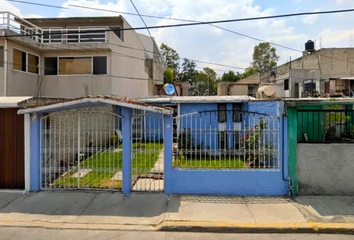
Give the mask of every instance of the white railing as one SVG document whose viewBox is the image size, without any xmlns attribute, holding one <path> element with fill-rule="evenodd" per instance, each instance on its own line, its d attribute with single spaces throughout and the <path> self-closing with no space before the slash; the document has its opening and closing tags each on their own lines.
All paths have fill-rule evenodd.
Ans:
<svg viewBox="0 0 354 240">
<path fill-rule="evenodd" d="M 88 27 L 66 28 L 55 27 L 51 28 L 41 28 L 9 12 L 0 12 L 0 29 L 6 29 L 11 30 L 21 35 L 25 35 L 31 39 L 40 43 L 46 44 L 55 43 L 85 43 L 106 42 L 107 38 L 106 33 L 107 27 Z"/>
<path fill-rule="evenodd" d="M 104 27 L 80 27 L 78 28 L 49 28 L 43 29 L 43 43 L 87 43 L 102 42 L 106 42 L 106 34 L 105 30 L 108 28 Z"/>
<path fill-rule="evenodd" d="M 35 25 L 13 14 L 9 12 L 0 12 L 0 29 L 7 29 L 19 34 L 28 36 L 30 38 L 35 41 L 42 42 L 42 38 L 41 33 L 42 35 L 42 29 Z"/>
</svg>

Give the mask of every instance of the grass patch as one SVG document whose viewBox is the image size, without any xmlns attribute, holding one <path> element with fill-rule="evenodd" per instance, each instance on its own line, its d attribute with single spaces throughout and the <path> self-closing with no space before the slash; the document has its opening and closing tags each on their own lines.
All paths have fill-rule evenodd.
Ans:
<svg viewBox="0 0 354 240">
<path fill-rule="evenodd" d="M 215 157 L 214 156 L 206 159 L 187 159 L 184 157 L 179 156 L 173 163 L 174 168 L 195 169 L 241 169 L 245 168 L 245 166 L 244 162 L 240 159 L 225 158 Z"/>
<path fill-rule="evenodd" d="M 122 188 L 122 180 L 110 180 L 118 171 L 122 171 L 123 157 L 123 151 L 119 152 L 99 152 L 80 163 L 80 169 L 90 169 L 92 170 L 83 177 L 80 177 L 80 188 L 97 188 L 118 189 Z M 148 174 L 158 159 L 159 154 L 163 148 L 163 144 L 149 143 L 146 144 L 134 143 L 132 147 L 132 152 L 134 155 L 132 161 L 132 170 L 133 174 Z M 64 176 L 62 176 L 53 183 L 57 187 L 70 187 L 77 188 L 79 179 L 71 176 L 77 172 L 77 166 L 75 170 L 71 170 Z"/>
</svg>

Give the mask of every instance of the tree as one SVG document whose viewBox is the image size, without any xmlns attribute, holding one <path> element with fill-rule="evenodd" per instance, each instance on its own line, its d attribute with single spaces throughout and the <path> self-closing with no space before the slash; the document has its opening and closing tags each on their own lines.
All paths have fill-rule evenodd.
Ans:
<svg viewBox="0 0 354 240">
<path fill-rule="evenodd" d="M 262 42 L 254 47 L 253 59 L 252 66 L 256 71 L 260 73 L 261 77 L 261 79 L 265 78 L 269 81 L 268 73 L 273 69 L 276 67 L 279 57 L 276 53 L 276 49 L 266 42 Z"/>
<path fill-rule="evenodd" d="M 176 73 L 178 72 L 179 60 L 179 55 L 176 50 L 170 47 L 163 43 L 162 43 L 160 47 L 160 52 L 161 50 L 162 57 L 167 66 L 168 69 L 169 67 L 172 71 L 172 72 Z"/>
<path fill-rule="evenodd" d="M 164 72 L 164 83 L 174 83 L 174 75 L 171 69 L 169 68 L 167 68 Z"/>
<path fill-rule="evenodd" d="M 235 75 L 235 72 L 231 71 L 227 72 L 226 72 L 222 75 L 221 80 L 222 81 L 226 81 L 235 82 L 243 78 L 242 77 L 242 76 L 238 71 Z"/>
<path fill-rule="evenodd" d="M 256 69 L 251 66 L 247 68 L 246 68 L 244 73 L 242 75 L 242 79 L 245 78 L 246 78 L 256 73 L 257 72 Z"/>
<path fill-rule="evenodd" d="M 217 94 L 217 90 L 216 73 L 213 69 L 206 67 L 202 69 L 204 70 L 203 71 L 199 71 L 197 75 L 196 81 L 191 84 L 190 93 L 192 93 L 192 95 L 205 96 L 211 95 L 215 95 Z"/>
</svg>

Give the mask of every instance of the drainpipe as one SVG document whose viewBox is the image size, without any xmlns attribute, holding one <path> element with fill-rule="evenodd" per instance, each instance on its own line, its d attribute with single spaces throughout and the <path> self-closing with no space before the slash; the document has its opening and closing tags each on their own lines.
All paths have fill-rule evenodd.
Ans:
<svg viewBox="0 0 354 240">
<path fill-rule="evenodd" d="M 5 36 L 4 52 L 4 96 L 7 96 L 7 74 L 8 76 L 7 72 L 8 68 L 7 70 L 8 64 L 8 52 L 7 39 Z M 5 35 L 5 32 L 4 33 Z"/>
</svg>

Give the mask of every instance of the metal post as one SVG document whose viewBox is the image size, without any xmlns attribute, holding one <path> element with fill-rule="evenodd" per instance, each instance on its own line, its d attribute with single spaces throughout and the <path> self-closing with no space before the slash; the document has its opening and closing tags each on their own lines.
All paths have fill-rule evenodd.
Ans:
<svg viewBox="0 0 354 240">
<path fill-rule="evenodd" d="M 81 155 L 80 150 L 80 112 L 78 112 L 78 144 L 77 148 L 78 146 L 77 152 L 78 150 L 78 162 L 77 160 L 78 168 L 78 188 L 80 188 L 80 159 Z"/>
</svg>

